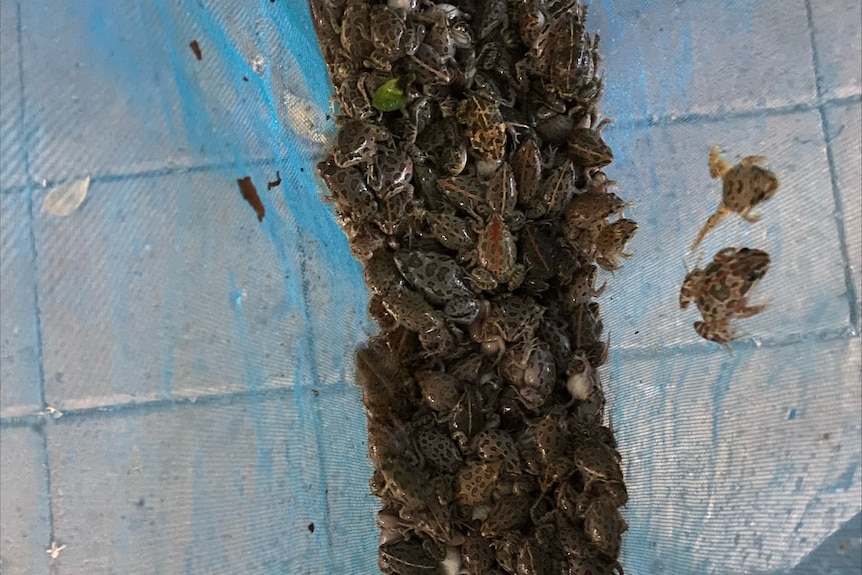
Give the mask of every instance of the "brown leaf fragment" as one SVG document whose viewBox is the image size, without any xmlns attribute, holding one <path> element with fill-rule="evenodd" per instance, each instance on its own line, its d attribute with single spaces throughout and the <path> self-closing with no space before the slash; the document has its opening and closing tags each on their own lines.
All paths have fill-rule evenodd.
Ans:
<svg viewBox="0 0 862 575">
<path fill-rule="evenodd" d="M 265 215 L 265 208 L 251 179 L 251 177 L 246 177 L 237 180 L 242 197 L 249 203 L 254 210 L 260 223 L 262 221 Z"/>
</svg>

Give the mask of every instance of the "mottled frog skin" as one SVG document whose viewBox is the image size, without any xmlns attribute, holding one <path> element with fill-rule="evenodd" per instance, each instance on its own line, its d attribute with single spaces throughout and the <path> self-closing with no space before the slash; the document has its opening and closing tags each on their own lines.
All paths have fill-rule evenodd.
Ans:
<svg viewBox="0 0 862 575">
<path fill-rule="evenodd" d="M 704 269 L 696 269 L 688 273 L 681 288 L 679 301 L 681 309 L 686 309 L 693 300 L 702 314 L 703 320 L 694 323 L 694 328 L 701 337 L 724 345 L 736 337 L 729 323 L 732 318 L 752 316 L 766 309 L 766 304 L 748 305 L 747 298 L 749 293 L 768 270 L 770 263 L 770 256 L 764 251 L 744 247 L 739 249 L 733 248 L 726 248 L 717 253 L 710 264 Z"/>
<path fill-rule="evenodd" d="M 716 211 L 707 221 L 699 233 L 692 246 L 692 250 L 696 249 L 707 234 L 732 212 L 739 213 L 742 218 L 751 223 L 757 222 L 760 218 L 760 214 L 750 214 L 753 208 L 773 197 L 779 187 L 779 181 L 776 174 L 761 166 L 767 162 L 765 156 L 749 156 L 742 159 L 739 164 L 732 166 L 721 157 L 718 147 L 714 146 L 710 149 L 709 162 L 710 174 L 712 178 L 719 178 L 723 179 L 722 199 Z"/>
</svg>

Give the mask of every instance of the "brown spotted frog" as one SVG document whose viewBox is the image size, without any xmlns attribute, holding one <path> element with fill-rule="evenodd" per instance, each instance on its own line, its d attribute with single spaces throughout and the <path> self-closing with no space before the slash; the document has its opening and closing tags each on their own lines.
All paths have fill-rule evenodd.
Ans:
<svg viewBox="0 0 862 575">
<path fill-rule="evenodd" d="M 629 258 L 633 255 L 624 252 L 625 245 L 634 235 L 638 229 L 638 225 L 635 221 L 628 219 L 620 219 L 602 228 L 596 236 L 595 240 L 596 252 L 596 263 L 605 270 L 611 271 L 619 268 L 618 258 Z"/>
<path fill-rule="evenodd" d="M 370 166 L 375 155 L 383 143 L 388 144 L 391 140 L 391 134 L 382 126 L 359 120 L 348 120 L 339 130 L 332 154 L 334 162 L 338 167 L 348 167 L 363 163 Z"/>
<path fill-rule="evenodd" d="M 704 269 L 695 269 L 687 274 L 680 291 L 679 301 L 681 309 L 686 309 L 693 300 L 702 314 L 703 320 L 694 323 L 694 327 L 698 334 L 705 339 L 724 345 L 736 338 L 729 320 L 738 317 L 748 317 L 758 314 L 766 308 L 766 304 L 748 305 L 748 294 L 768 271 L 770 263 L 770 256 L 762 250 L 747 248 L 738 249 L 728 247 L 715 254 L 712 262 Z"/>
<path fill-rule="evenodd" d="M 536 303 L 532 298 L 508 294 L 495 298 L 490 302 L 484 302 L 479 316 L 470 327 L 470 335 L 474 340 L 482 345 L 482 351 L 489 355 L 496 354 L 501 357 L 508 343 L 532 338 L 540 323 L 546 308 Z"/>
<path fill-rule="evenodd" d="M 484 227 L 479 230 L 476 248 L 476 260 L 479 265 L 472 270 L 470 275 L 474 286 L 480 290 L 487 291 L 494 291 L 500 283 L 506 283 L 509 291 L 515 290 L 522 282 L 526 273 L 525 265 L 517 262 L 517 247 L 514 235 L 502 217 L 496 213 L 492 213 L 485 223 Z"/>
<path fill-rule="evenodd" d="M 485 91 L 476 91 L 466 96 L 461 102 L 458 108 L 457 115 L 458 122 L 466 128 L 472 150 L 477 160 L 480 175 L 491 175 L 502 159 L 505 152 L 506 140 L 506 125 L 501 113 L 498 100 Z"/>
<path fill-rule="evenodd" d="M 692 250 L 696 249 L 708 232 L 717 226 L 730 212 L 736 212 L 749 223 L 757 222 L 760 218 L 760 214 L 750 214 L 753 208 L 773 197 L 779 187 L 779 180 L 774 173 L 762 166 L 767 162 L 765 156 L 749 156 L 742 159 L 739 164 L 732 166 L 721 158 L 718 147 L 713 145 L 708 158 L 711 178 L 721 178 L 723 182 L 722 199 L 715 213 L 708 219 L 692 245 Z"/>
<path fill-rule="evenodd" d="M 601 136 L 602 128 L 614 122 L 607 118 L 602 120 L 593 128 L 578 126 L 572 129 L 567 140 L 567 150 L 568 156 L 579 168 L 601 168 L 613 162 L 613 154 L 611 149 L 604 141 Z"/>
<path fill-rule="evenodd" d="M 401 250 L 395 253 L 394 260 L 397 267 L 410 284 L 422 291 L 431 303 L 443 306 L 443 312 L 449 320 L 457 323 L 468 324 L 472 323 L 478 315 L 480 307 L 479 301 L 465 283 L 463 270 L 452 258 L 435 252 L 416 250 Z"/>
</svg>

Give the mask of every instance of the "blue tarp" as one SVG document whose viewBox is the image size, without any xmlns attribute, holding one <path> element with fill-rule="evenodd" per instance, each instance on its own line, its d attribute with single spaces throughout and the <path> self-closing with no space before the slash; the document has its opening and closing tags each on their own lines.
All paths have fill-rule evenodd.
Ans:
<svg viewBox="0 0 862 575">
<path fill-rule="evenodd" d="M 328 206 L 321 202 L 313 167 L 334 132 L 329 109 L 330 89 L 305 3 L 299 0 L 106 2 L 102 0 L 22 2 L 3 0 L 0 4 L 0 507 L 0 566 L 4 573 L 376 573 L 376 500 L 369 494 L 364 415 L 353 380 L 352 350 L 372 332 L 362 275 Z M 857 573 L 862 565 L 862 345 L 860 339 L 862 272 L 862 10 L 858 1 L 751 0 L 670 2 L 592 2 L 588 26 L 601 34 L 607 87 L 602 112 L 617 122 L 603 131 L 617 158 L 607 171 L 634 206 L 626 213 L 641 224 L 623 268 L 611 276 L 600 300 L 612 349 L 603 377 L 630 491 L 623 559 L 627 574 Z M 699 339 L 691 328 L 697 312 L 678 310 L 677 293 L 686 269 L 705 263 L 721 246 L 742 244 L 769 251 L 773 264 L 755 297 L 770 301 L 768 311 L 737 323 L 744 337 L 727 350 Z M 693 254 L 686 249 L 717 203 L 720 185 L 707 174 L 707 153 L 711 144 L 721 145 L 728 160 L 763 153 L 783 184 L 757 225 L 730 218 Z M 262 223 L 240 194 L 236 180 L 251 176 L 266 210 Z M 68 215 L 57 215 L 56 195 L 77 189 L 88 193 Z"/>
</svg>

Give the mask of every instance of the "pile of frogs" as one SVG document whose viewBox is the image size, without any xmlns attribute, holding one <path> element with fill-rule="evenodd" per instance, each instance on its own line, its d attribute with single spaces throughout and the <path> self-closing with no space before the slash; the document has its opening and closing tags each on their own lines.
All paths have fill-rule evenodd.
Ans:
<svg viewBox="0 0 862 575">
<path fill-rule="evenodd" d="M 370 489 L 381 499 L 379 565 L 383 572 L 405 575 L 436 573 L 590 574 L 623 573 L 618 558 L 625 523 L 618 510 L 628 501 L 613 433 L 604 423 L 604 395 L 596 370 L 607 358 L 597 298 L 605 287 L 596 287 L 597 269 L 615 270 L 638 224 L 622 216 L 628 204 L 610 190 L 615 184 L 601 171 L 614 157 L 602 137 L 597 105 L 604 87 L 599 69 L 598 38 L 585 31 L 586 8 L 575 0 L 469 0 L 435 3 L 429 0 L 311 0 L 312 16 L 339 110 L 335 143 L 317 167 L 353 253 L 362 263 L 371 299 L 368 309 L 381 331 L 356 353 L 356 377 L 367 413 L 369 453 L 375 467 Z"/>
</svg>

